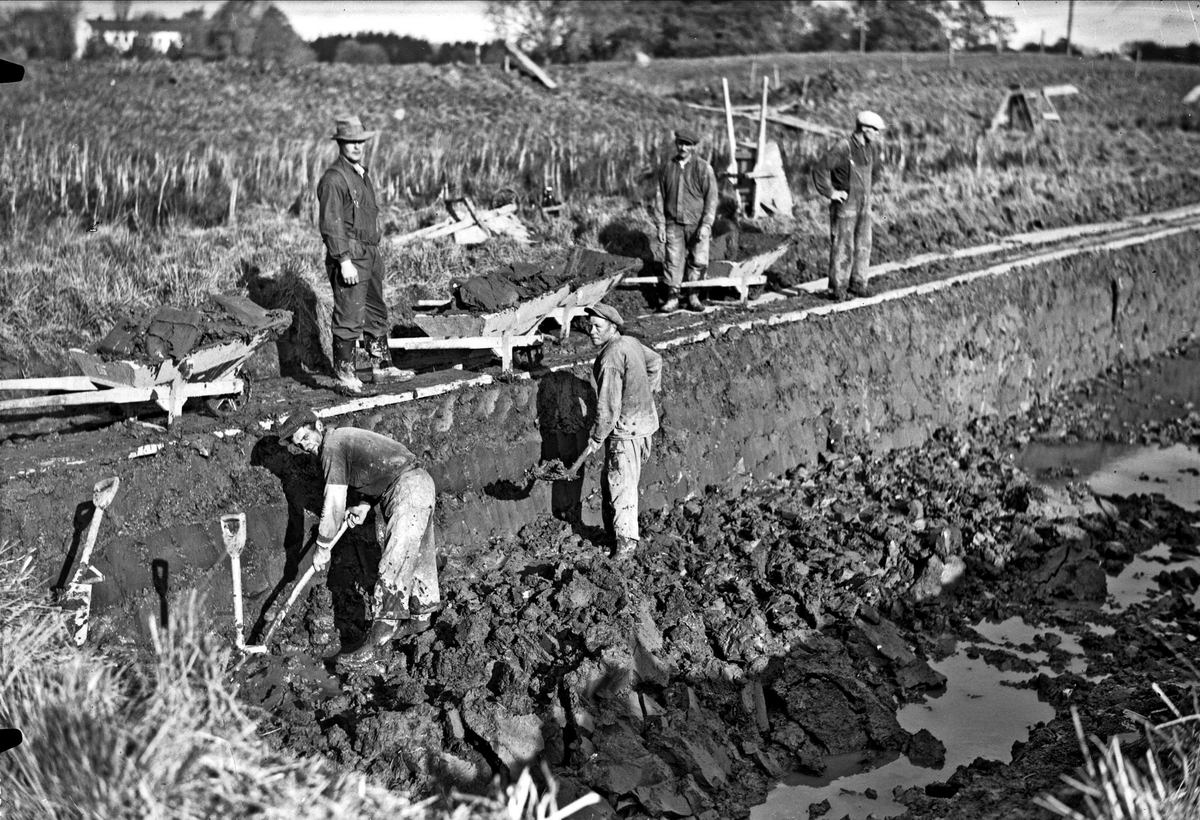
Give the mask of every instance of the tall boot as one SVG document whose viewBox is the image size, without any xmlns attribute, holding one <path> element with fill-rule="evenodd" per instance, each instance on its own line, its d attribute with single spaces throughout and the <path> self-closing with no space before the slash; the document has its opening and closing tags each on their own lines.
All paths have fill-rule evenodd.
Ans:
<svg viewBox="0 0 1200 820">
<path fill-rule="evenodd" d="M 373 383 L 379 384 L 392 382 L 407 381 L 415 376 L 415 371 L 394 367 L 391 351 L 387 341 L 387 337 L 375 337 L 367 335 L 365 339 L 367 352 L 370 359 Z"/>
<path fill-rule="evenodd" d="M 401 623 L 408 616 L 402 597 L 399 593 L 385 590 L 381 603 L 362 646 L 353 652 L 344 654 L 342 658 L 351 663 L 359 663 L 368 662 L 375 658 L 377 652 L 385 650 L 396 635 Z"/>
<path fill-rule="evenodd" d="M 355 364 L 355 340 L 346 340 L 334 338 L 333 343 L 333 354 L 334 376 L 337 386 L 346 392 L 354 394 L 362 393 L 363 383 L 357 376 Z"/>
<path fill-rule="evenodd" d="M 672 288 L 667 288 L 667 300 L 658 308 L 657 312 L 662 313 L 669 313 L 677 311 L 680 305 L 680 302 L 678 289 Z"/>
</svg>

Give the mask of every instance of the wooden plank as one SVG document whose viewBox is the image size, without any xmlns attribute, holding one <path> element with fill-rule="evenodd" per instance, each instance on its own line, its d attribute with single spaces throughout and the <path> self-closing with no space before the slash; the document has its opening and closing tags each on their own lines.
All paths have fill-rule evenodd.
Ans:
<svg viewBox="0 0 1200 820">
<path fill-rule="evenodd" d="M 727 288 L 740 289 L 747 286 L 763 285 L 767 283 L 767 276 L 732 276 L 730 277 L 717 277 L 681 283 L 681 288 L 727 287 Z"/>
<path fill-rule="evenodd" d="M 171 385 L 158 385 L 151 387 L 115 387 L 110 389 L 0 401 L 0 411 L 44 409 L 95 404 L 127 404 L 132 403 L 169 401 Z M 241 378 L 207 382 L 185 382 L 183 393 L 186 398 L 240 393 L 245 387 Z"/>
<path fill-rule="evenodd" d="M 1071 84 L 1061 84 L 1057 85 L 1045 86 L 1041 92 L 1047 97 L 1075 95 L 1079 93 L 1079 89 L 1075 86 Z"/>
<path fill-rule="evenodd" d="M 791 116 L 780 114 L 776 112 L 768 112 L 767 121 L 777 124 L 825 136 L 839 136 L 840 132 L 833 128 L 814 123 Z M 691 103 L 686 103 L 687 107 L 707 112 L 724 113 L 723 108 Z M 734 110 L 732 114 L 736 116 L 757 121 L 759 117 L 752 113 L 746 113 Z"/>
<path fill-rule="evenodd" d="M 0 391 L 32 390 L 45 391 L 61 390 L 66 391 L 94 391 L 98 388 L 90 379 L 84 376 L 75 376 L 71 377 L 55 377 L 0 380 Z"/>
<path fill-rule="evenodd" d="M 460 220 L 450 218 L 410 233 L 392 237 L 388 241 L 394 246 L 401 246 L 415 241 L 438 238 L 451 235 L 476 225 L 475 220 L 469 218 Z M 497 209 L 478 212 L 479 219 L 484 223 L 490 225 L 499 218 L 516 212 L 518 206 L 514 203 L 510 203 Z"/>
<path fill-rule="evenodd" d="M 553 90 L 557 88 L 557 83 L 553 80 L 525 54 L 511 42 L 505 41 L 505 48 L 517 61 L 522 67 L 548 88 Z"/>
<path fill-rule="evenodd" d="M 535 333 L 521 336 L 486 336 L 439 338 L 415 337 L 388 338 L 389 348 L 409 351 L 424 350 L 469 349 L 499 350 L 507 339 L 513 346 L 520 347 L 542 344 L 543 339 L 542 334 Z"/>
</svg>

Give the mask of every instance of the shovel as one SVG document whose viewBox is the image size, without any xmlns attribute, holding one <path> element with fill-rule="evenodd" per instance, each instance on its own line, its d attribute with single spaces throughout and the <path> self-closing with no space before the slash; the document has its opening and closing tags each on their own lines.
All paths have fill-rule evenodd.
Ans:
<svg viewBox="0 0 1200 820">
<path fill-rule="evenodd" d="M 276 629 L 286 618 L 291 608 L 312 579 L 316 572 L 315 566 L 310 562 L 309 567 L 297 582 L 284 605 L 273 620 L 264 637 L 261 647 L 246 647 L 246 652 L 265 652 Z M 344 520 L 341 526 L 335 535 L 331 543 L 331 547 L 337 543 L 348 528 L 348 523 Z"/>
<path fill-rule="evenodd" d="M 228 514 L 221 516 L 220 523 L 225 549 L 230 558 L 233 584 L 234 617 L 235 625 L 235 642 L 238 650 L 251 653 L 266 653 L 266 647 L 262 645 L 246 646 L 244 636 L 244 620 L 241 581 L 241 570 L 240 555 L 245 545 L 245 514 L 240 512 L 235 514 Z"/>
<path fill-rule="evenodd" d="M 64 602 L 78 601 L 80 605 L 74 616 L 75 630 L 74 640 L 77 646 L 81 646 L 87 638 L 93 584 L 104 580 L 103 574 L 89 563 L 95 544 L 99 526 L 104 510 L 108 508 L 114 498 L 120 483 L 119 478 L 115 476 L 99 481 L 94 485 L 93 496 L 94 511 L 83 550 L 80 555 L 78 566 L 64 594 Z"/>
<path fill-rule="evenodd" d="M 558 459 L 540 463 L 529 471 L 531 488 L 534 481 L 547 481 L 570 480 L 577 478 L 577 473 L 593 450 L 586 448 L 573 464 L 568 467 L 563 465 Z"/>
</svg>

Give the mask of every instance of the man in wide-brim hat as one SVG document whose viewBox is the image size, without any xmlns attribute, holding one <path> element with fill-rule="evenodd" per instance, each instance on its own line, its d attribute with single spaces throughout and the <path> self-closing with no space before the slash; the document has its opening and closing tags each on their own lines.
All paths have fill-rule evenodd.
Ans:
<svg viewBox="0 0 1200 820">
<path fill-rule="evenodd" d="M 683 281 L 698 281 L 707 274 L 710 241 L 718 202 L 718 188 L 715 174 L 710 164 L 696 156 L 699 135 L 691 128 L 681 127 L 674 133 L 676 155 L 659 168 L 656 178 L 654 215 L 658 241 L 664 245 L 664 267 L 662 281 L 665 293 L 660 312 L 672 312 L 680 307 L 680 292 Z M 689 310 L 703 310 L 698 294 L 693 289 L 686 300 Z"/>
<path fill-rule="evenodd" d="M 355 353 L 357 343 L 362 339 L 371 363 L 372 376 L 375 382 L 410 379 L 414 373 L 393 367 L 387 339 L 390 329 L 388 311 L 383 292 L 384 265 L 379 246 L 381 235 L 378 220 L 378 208 L 373 181 L 362 161 L 366 144 L 377 132 L 366 130 L 358 116 L 344 116 L 337 119 L 332 139 L 338 143 L 338 159 L 323 173 L 317 188 L 320 230 L 326 249 L 326 268 L 333 294 L 332 331 L 333 364 L 337 383 L 346 392 L 361 393 L 363 385 L 357 373 Z"/>
</svg>

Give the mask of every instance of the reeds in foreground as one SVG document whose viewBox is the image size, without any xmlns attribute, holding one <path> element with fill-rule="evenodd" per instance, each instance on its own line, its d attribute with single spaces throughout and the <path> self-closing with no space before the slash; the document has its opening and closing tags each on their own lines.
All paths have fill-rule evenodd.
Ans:
<svg viewBox="0 0 1200 820">
<path fill-rule="evenodd" d="M 503 818 L 510 820 L 561 820 L 582 805 L 557 810 L 551 781 L 547 800 L 539 796 L 527 772 L 514 788 L 495 798 L 473 798 L 456 805 L 435 805 L 433 799 L 415 802 L 374 784 L 361 774 L 342 772 L 318 758 L 298 758 L 269 748 L 228 682 L 231 649 L 198 629 L 194 596 L 166 630 L 154 630 L 151 658 L 115 657 L 72 646 L 65 612 L 39 599 L 31 571 L 32 560 L 11 543 L 0 543 L 0 725 L 22 729 L 24 743 L 0 756 L 0 811 L 7 820 L 30 818 L 195 818 L 223 817 L 440 819 Z"/>
<path fill-rule="evenodd" d="M 1194 707 L 1191 714 L 1183 714 L 1156 684 L 1155 689 L 1177 718 L 1158 725 L 1145 724 L 1145 732 L 1149 747 L 1141 759 L 1133 759 L 1122 746 L 1120 738 L 1115 736 L 1104 742 L 1095 737 L 1086 738 L 1077 710 L 1072 709 L 1072 716 L 1084 759 L 1084 765 L 1076 778 L 1064 776 L 1063 780 L 1080 794 L 1082 806 L 1078 809 L 1070 807 L 1056 796 L 1048 795 L 1035 798 L 1036 804 L 1070 820 L 1192 820 L 1200 815 L 1200 715 Z"/>
</svg>

